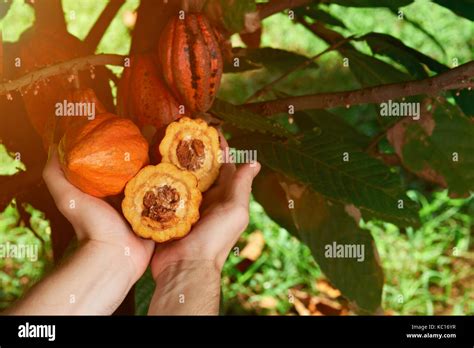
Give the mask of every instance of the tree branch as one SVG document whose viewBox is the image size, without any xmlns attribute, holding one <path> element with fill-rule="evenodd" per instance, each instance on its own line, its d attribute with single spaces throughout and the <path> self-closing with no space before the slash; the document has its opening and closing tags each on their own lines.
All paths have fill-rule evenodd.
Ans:
<svg viewBox="0 0 474 348">
<path fill-rule="evenodd" d="M 474 88 L 474 82 L 470 80 L 474 77 L 474 62 L 470 62 L 450 70 L 433 77 L 420 80 L 406 82 L 381 85 L 357 90 L 329 93 L 324 93 L 292 97 L 256 103 L 245 104 L 245 107 L 255 112 L 265 115 L 287 112 L 290 105 L 293 106 L 295 111 L 315 109 L 324 109 L 337 107 L 371 103 L 381 103 L 385 101 L 411 96 L 422 95 L 437 95 L 440 91 L 453 90 L 467 88 Z"/>
<path fill-rule="evenodd" d="M 286 71 L 279 77 L 265 85 L 252 94 L 247 100 L 246 103 L 250 102 L 261 96 L 268 91 L 277 84 L 286 78 L 294 72 L 298 70 L 306 68 L 308 66 L 323 55 L 338 48 L 353 39 L 353 35 L 349 37 L 344 39 L 330 46 L 321 52 L 311 57 L 299 64 L 294 66 Z"/>
<path fill-rule="evenodd" d="M 259 15 L 261 19 L 265 18 L 289 8 L 294 8 L 302 6 L 311 3 L 311 0 L 271 0 L 266 3 L 260 4 L 258 6 Z"/>
<path fill-rule="evenodd" d="M 64 13 L 61 0 L 51 0 L 49 1 L 31 1 L 30 4 L 34 8 L 35 12 L 35 26 L 46 28 L 57 31 L 65 33 L 67 32 L 67 27 Z"/>
<path fill-rule="evenodd" d="M 3 60 L 4 62 L 3 53 L 3 40 L 2 31 L 0 28 L 0 81 L 3 77 Z"/>
<path fill-rule="evenodd" d="M 92 55 L 78 58 L 42 68 L 43 69 L 36 70 L 17 79 L 0 84 L 0 96 L 12 91 L 17 90 L 39 81 L 44 80 L 52 76 L 63 74 L 66 74 L 90 68 L 92 66 L 112 65 L 123 66 L 124 60 L 127 56 L 123 56 L 114 54 L 101 54 L 97 55 Z"/>
<path fill-rule="evenodd" d="M 111 0 L 106 7 L 102 12 L 92 28 L 85 39 L 84 44 L 89 50 L 92 54 L 94 52 L 114 17 L 116 16 L 119 10 L 125 2 L 125 0 Z"/>
</svg>

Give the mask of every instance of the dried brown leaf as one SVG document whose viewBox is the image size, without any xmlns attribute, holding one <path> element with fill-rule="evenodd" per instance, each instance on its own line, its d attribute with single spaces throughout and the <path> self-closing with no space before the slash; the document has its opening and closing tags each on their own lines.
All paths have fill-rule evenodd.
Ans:
<svg viewBox="0 0 474 348">
<path fill-rule="evenodd" d="M 265 243 L 264 237 L 262 231 L 256 230 L 248 236 L 248 240 L 247 244 L 241 252 L 240 256 L 244 258 L 252 261 L 256 261 L 260 256 L 263 250 Z"/>
</svg>

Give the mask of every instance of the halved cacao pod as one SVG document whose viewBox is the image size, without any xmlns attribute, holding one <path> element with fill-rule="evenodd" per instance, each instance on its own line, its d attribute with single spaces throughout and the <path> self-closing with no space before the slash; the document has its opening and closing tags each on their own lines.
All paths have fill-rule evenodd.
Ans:
<svg viewBox="0 0 474 348">
<path fill-rule="evenodd" d="M 183 170 L 189 171 L 197 177 L 199 189 L 203 192 L 207 190 L 214 182 L 218 176 L 220 168 L 222 164 L 219 160 L 220 148 L 219 134 L 215 128 L 211 127 L 204 121 L 200 119 L 191 119 L 187 117 L 183 117 L 179 121 L 171 123 L 166 129 L 166 133 L 159 147 L 159 151 L 162 157 L 162 162 L 167 163 L 171 163 Z"/>
<path fill-rule="evenodd" d="M 176 17 L 171 19 L 164 28 L 159 41 L 158 54 L 165 81 L 179 102 L 184 103 L 189 112 L 205 112 L 211 107 L 220 85 L 223 67 L 222 56 L 212 27 L 204 15 L 196 13 L 187 13 L 183 19 Z"/>
<path fill-rule="evenodd" d="M 189 172 L 183 171 L 168 163 L 162 163 L 156 166 L 148 166 L 142 169 L 127 185 L 125 191 L 125 197 L 122 203 L 122 210 L 126 219 L 128 220 L 136 234 L 144 238 L 150 238 L 159 243 L 183 237 L 189 233 L 193 224 L 199 220 L 199 207 L 202 199 L 202 195 L 197 186 L 197 178 Z"/>
<path fill-rule="evenodd" d="M 95 120 L 75 124 L 68 129 L 60 142 L 58 150 L 61 166 L 66 177 L 70 182 L 84 192 L 97 197 L 104 197 L 119 194 L 124 188 L 126 184 L 144 165 L 148 164 L 148 144 L 141 134 L 140 131 L 132 121 L 109 113 L 103 113 L 96 116 Z"/>
<path fill-rule="evenodd" d="M 179 112 L 179 105 L 178 103 L 159 76 L 159 72 L 151 55 L 147 54 L 134 56 L 131 60 L 130 67 L 125 67 L 119 86 L 118 93 L 118 115 L 132 119 L 141 129 L 145 126 L 152 126 L 158 129 L 167 125 L 171 122 L 182 116 Z"/>
</svg>

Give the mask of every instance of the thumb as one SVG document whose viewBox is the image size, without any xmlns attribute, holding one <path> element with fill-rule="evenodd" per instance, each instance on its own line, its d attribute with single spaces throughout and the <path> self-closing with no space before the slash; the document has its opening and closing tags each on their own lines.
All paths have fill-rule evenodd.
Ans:
<svg viewBox="0 0 474 348">
<path fill-rule="evenodd" d="M 239 167 L 235 173 L 231 186 L 230 191 L 230 198 L 233 202 L 233 203 L 241 205 L 248 208 L 249 200 L 252 187 L 253 180 L 259 172 L 262 166 L 257 162 L 255 162 L 250 164 L 246 164 Z"/>
<path fill-rule="evenodd" d="M 81 204 L 79 203 L 84 199 L 85 194 L 70 183 L 66 178 L 60 166 L 57 149 L 54 147 L 51 151 L 48 161 L 43 171 L 43 178 L 58 208 L 65 217 L 72 223 L 76 215 L 80 213 Z"/>
</svg>

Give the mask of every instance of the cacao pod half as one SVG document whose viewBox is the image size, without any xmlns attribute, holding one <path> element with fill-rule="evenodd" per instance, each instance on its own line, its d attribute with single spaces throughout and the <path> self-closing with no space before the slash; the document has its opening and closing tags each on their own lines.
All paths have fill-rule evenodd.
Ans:
<svg viewBox="0 0 474 348">
<path fill-rule="evenodd" d="M 94 120 L 75 124 L 68 129 L 59 144 L 58 150 L 60 162 L 64 173 L 68 181 L 86 193 L 98 197 L 104 197 L 119 194 L 124 188 L 127 182 L 136 175 L 141 168 L 148 163 L 148 144 L 135 124 L 130 120 L 108 113 L 101 113 Z"/>
<path fill-rule="evenodd" d="M 198 119 L 191 119 L 184 117 L 178 121 L 172 123 L 166 128 L 166 133 L 159 146 L 159 151 L 161 155 L 161 159 L 163 163 L 171 163 L 181 170 L 188 171 L 195 175 L 198 180 L 198 186 L 202 193 L 207 190 L 214 182 L 218 177 L 222 163 L 218 160 L 221 153 L 220 142 L 218 131 L 213 127 L 209 126 L 204 120 Z"/>
<path fill-rule="evenodd" d="M 167 125 L 181 116 L 179 112 L 179 104 L 167 88 L 165 84 L 159 76 L 159 72 L 151 55 L 145 54 L 132 57 L 129 67 L 125 67 L 118 88 L 117 109 L 119 116 L 130 118 L 141 128 L 145 126 L 152 126 L 159 129 Z"/>
<path fill-rule="evenodd" d="M 222 55 L 213 28 L 204 15 L 195 13 L 187 13 L 183 19 L 176 17 L 171 19 L 164 28 L 159 41 L 158 55 L 165 81 L 179 102 L 183 103 L 190 112 L 205 112 L 211 107 L 220 85 L 223 68 Z"/>
<path fill-rule="evenodd" d="M 122 212 L 131 225 L 135 233 L 144 238 L 150 238 L 159 243 L 183 237 L 189 233 L 193 224 L 199 220 L 199 207 L 202 199 L 202 195 L 197 186 L 197 178 L 189 172 L 183 171 L 168 163 L 162 163 L 155 166 L 148 166 L 142 169 L 126 186 L 124 199 L 122 203 Z"/>
</svg>

